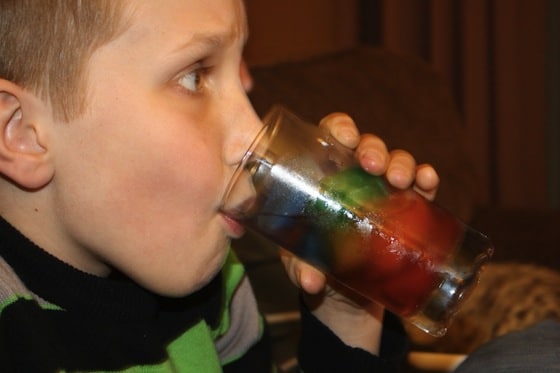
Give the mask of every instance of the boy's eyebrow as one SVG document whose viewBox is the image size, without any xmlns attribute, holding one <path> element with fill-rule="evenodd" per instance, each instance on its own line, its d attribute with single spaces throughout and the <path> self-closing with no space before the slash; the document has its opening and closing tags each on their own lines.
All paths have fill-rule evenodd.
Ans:
<svg viewBox="0 0 560 373">
<path fill-rule="evenodd" d="M 212 32 L 204 33 L 205 32 L 196 33 L 190 38 L 173 49 L 171 53 L 175 53 L 193 45 L 200 45 L 214 48 L 233 43 L 238 40 L 240 40 L 244 46 L 248 37 L 248 29 L 247 25 L 244 21 L 241 25 L 235 26 L 228 32 L 220 32 L 216 33 Z"/>
</svg>

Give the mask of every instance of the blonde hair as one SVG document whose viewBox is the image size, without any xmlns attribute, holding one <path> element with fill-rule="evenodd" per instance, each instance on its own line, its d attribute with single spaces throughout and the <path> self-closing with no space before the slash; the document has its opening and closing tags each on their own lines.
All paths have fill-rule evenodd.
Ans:
<svg viewBox="0 0 560 373">
<path fill-rule="evenodd" d="M 0 0 L 0 78 L 6 79 L 34 92 L 51 104 L 55 116 L 59 119 L 69 120 L 84 111 L 87 92 L 87 83 L 85 76 L 88 59 L 92 52 L 115 37 L 124 29 L 123 12 L 123 1 L 119 0 Z"/>
</svg>

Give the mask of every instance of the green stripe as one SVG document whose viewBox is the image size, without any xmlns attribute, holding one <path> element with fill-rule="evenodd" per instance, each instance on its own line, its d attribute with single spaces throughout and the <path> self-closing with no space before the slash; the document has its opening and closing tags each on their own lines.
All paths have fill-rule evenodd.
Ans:
<svg viewBox="0 0 560 373">
<path fill-rule="evenodd" d="M 40 301 L 40 302 L 33 298 L 32 294 L 24 294 L 22 295 L 14 294 L 10 296 L 5 298 L 0 301 L 0 316 L 5 309 L 18 301 L 29 301 L 36 302 L 42 309 L 47 310 L 55 310 L 60 311 L 64 309 L 56 305 L 44 301 Z"/>
</svg>

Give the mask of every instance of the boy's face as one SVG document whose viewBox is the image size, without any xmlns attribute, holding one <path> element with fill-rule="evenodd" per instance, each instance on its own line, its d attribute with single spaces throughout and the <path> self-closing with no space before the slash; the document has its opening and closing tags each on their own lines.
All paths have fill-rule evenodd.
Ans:
<svg viewBox="0 0 560 373">
<path fill-rule="evenodd" d="M 130 27 L 116 39 L 98 49 L 91 57 L 88 78 L 88 108 L 83 116 L 68 123 L 56 123 L 55 150 L 52 156 L 56 166 L 51 187 L 58 216 L 52 239 L 54 254 L 88 272 L 104 275 L 115 266 L 150 290 L 170 295 L 178 295 L 193 291 L 205 284 L 217 271 L 223 262 L 230 238 L 240 234 L 240 227 L 219 214 L 220 201 L 232 173 L 260 124 L 247 99 L 239 78 L 239 67 L 245 35 L 245 14 L 240 0 L 146 0 L 130 2 Z"/>
</svg>

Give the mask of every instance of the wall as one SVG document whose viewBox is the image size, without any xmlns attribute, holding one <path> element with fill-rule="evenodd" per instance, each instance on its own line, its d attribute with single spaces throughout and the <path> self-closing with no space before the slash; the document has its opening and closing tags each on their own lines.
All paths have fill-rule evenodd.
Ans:
<svg viewBox="0 0 560 373">
<path fill-rule="evenodd" d="M 249 23 L 250 35 L 245 54 L 247 62 L 251 65 L 260 65 L 292 60 L 296 60 L 351 47 L 357 43 L 359 26 L 357 19 L 358 13 L 358 0 L 245 0 Z"/>
<path fill-rule="evenodd" d="M 464 118 L 467 141 L 479 179 L 478 199 L 480 204 L 491 204 L 510 207 L 534 207 L 543 208 L 549 206 L 547 163 L 547 106 L 546 102 L 547 0 L 471 0 L 467 1 L 429 0 L 378 0 L 378 11 L 381 19 L 378 39 L 383 47 L 401 53 L 419 56 L 430 62 L 449 84 Z"/>
<path fill-rule="evenodd" d="M 548 142 L 548 166 L 549 182 L 548 186 L 550 203 L 552 207 L 560 208 L 560 2 L 553 0 L 549 0 L 547 12 L 548 16 L 547 29 L 548 40 L 547 67 L 547 102 L 548 130 L 547 134 Z"/>
</svg>

